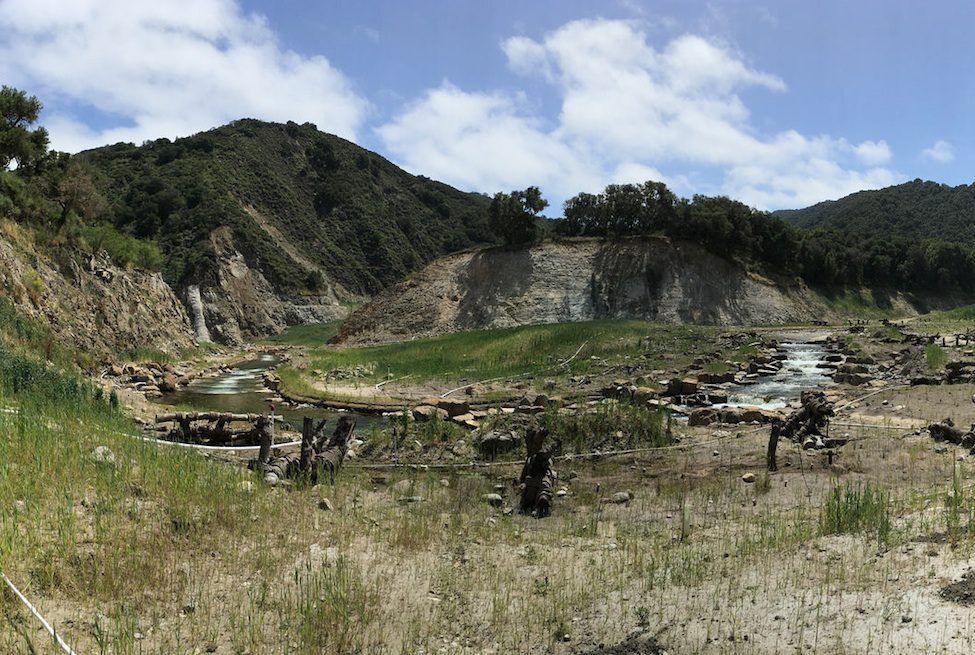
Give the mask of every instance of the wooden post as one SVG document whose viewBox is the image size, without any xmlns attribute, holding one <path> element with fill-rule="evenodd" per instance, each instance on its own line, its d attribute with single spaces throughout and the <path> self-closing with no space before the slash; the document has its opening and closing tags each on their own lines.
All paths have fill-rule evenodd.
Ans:
<svg viewBox="0 0 975 655">
<path fill-rule="evenodd" d="M 302 440 L 299 465 L 299 470 L 303 473 L 307 473 L 311 465 L 313 456 L 314 436 L 314 431 L 313 420 L 309 417 L 303 417 Z"/>
<path fill-rule="evenodd" d="M 780 423 L 777 422 L 772 425 L 767 452 L 767 470 L 771 472 L 777 471 L 776 453 L 780 432 Z"/>
<path fill-rule="evenodd" d="M 256 421 L 259 443 L 258 468 L 262 469 L 269 461 L 273 437 L 270 425 L 270 420 L 266 416 L 262 416 Z"/>
</svg>

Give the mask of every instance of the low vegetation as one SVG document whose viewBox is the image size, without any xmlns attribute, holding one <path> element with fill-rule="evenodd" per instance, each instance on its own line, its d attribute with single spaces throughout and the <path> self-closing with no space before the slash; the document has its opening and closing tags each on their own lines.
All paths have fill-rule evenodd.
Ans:
<svg viewBox="0 0 975 655">
<path fill-rule="evenodd" d="M 368 382 L 408 377 L 412 383 L 427 380 L 473 382 L 502 377 L 583 375 L 594 369 L 602 370 L 607 359 L 619 364 L 630 358 L 650 364 L 676 365 L 713 345 L 713 338 L 719 329 L 705 326 L 670 326 L 637 321 L 610 321 L 606 320 L 473 331 L 385 345 L 349 348 L 321 347 L 309 350 L 302 372 L 313 377 L 338 369 L 361 367 L 372 372 L 359 379 Z M 316 332 L 315 328 L 297 330 L 293 328 L 279 338 L 285 341 L 300 340 Z"/>
</svg>

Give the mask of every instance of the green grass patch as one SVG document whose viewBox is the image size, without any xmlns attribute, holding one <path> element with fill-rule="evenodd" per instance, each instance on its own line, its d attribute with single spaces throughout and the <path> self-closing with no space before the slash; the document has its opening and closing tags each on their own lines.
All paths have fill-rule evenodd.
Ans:
<svg viewBox="0 0 975 655">
<path fill-rule="evenodd" d="M 816 295 L 821 302 L 834 312 L 841 315 L 862 318 L 896 318 L 903 314 L 895 309 L 889 297 L 882 293 L 867 289 L 858 289 L 829 290 L 815 289 Z"/>
<path fill-rule="evenodd" d="M 925 348 L 925 357 L 928 368 L 933 371 L 939 371 L 943 369 L 948 359 L 948 354 L 942 347 L 936 344 L 927 344 Z"/>
<path fill-rule="evenodd" d="M 835 486 L 830 492 L 822 509 L 820 519 L 820 533 L 824 535 L 849 534 L 868 534 L 874 536 L 879 544 L 883 546 L 889 543 L 892 530 L 890 514 L 891 500 L 888 492 L 869 483 L 862 485 L 848 484 L 841 486 Z"/>
<path fill-rule="evenodd" d="M 617 362 L 626 358 L 639 358 L 649 366 L 682 365 L 712 343 L 717 329 L 712 327 L 659 325 L 640 321 L 606 321 L 600 321 L 524 326 L 512 328 L 473 331 L 386 345 L 349 348 L 319 348 L 310 353 L 307 369 L 323 373 L 339 368 L 362 366 L 375 369 L 374 380 L 410 376 L 411 381 L 438 380 L 474 381 L 522 375 L 576 375 L 602 369 L 607 361 Z M 575 356 L 567 365 L 560 365 Z"/>
<path fill-rule="evenodd" d="M 291 326 L 279 334 L 268 338 L 263 341 L 272 344 L 311 346 L 321 346 L 326 344 L 338 333 L 343 321 L 330 321 L 332 322 Z"/>
</svg>

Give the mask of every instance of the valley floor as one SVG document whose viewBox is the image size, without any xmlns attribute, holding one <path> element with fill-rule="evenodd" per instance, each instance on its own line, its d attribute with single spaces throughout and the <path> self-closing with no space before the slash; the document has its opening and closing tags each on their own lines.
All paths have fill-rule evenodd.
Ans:
<svg viewBox="0 0 975 655">
<path fill-rule="evenodd" d="M 941 595 L 975 563 L 975 461 L 962 448 L 936 443 L 914 427 L 950 414 L 967 422 L 975 385 L 950 385 L 881 391 L 850 405 L 830 426 L 852 437 L 834 456 L 780 445 L 778 473 L 764 473 L 767 429 L 745 425 L 697 427 L 675 424 L 681 442 L 617 457 L 575 458 L 558 462 L 560 496 L 550 519 L 539 520 L 515 514 L 517 465 L 394 467 L 385 462 L 349 461 L 334 486 L 273 488 L 239 465 L 134 438 L 131 422 L 96 400 L 59 401 L 40 393 L 0 396 L 0 462 L 0 565 L 79 653 L 775 653 L 972 652 L 975 609 L 965 588 Z M 0 629 L 0 653 L 56 653 L 50 639 L 10 594 L 5 594 Z M 491 507 L 483 497 L 495 491 L 504 497 L 502 508 Z M 611 502 L 619 491 L 633 493 L 629 502 Z M 466 437 L 448 433 L 449 447 Z"/>
</svg>

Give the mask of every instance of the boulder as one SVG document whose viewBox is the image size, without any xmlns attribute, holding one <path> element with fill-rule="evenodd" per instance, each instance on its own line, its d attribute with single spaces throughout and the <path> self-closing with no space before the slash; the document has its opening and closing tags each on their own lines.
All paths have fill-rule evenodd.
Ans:
<svg viewBox="0 0 975 655">
<path fill-rule="evenodd" d="M 692 411 L 689 416 L 688 423 L 689 426 L 706 426 L 719 421 L 721 417 L 719 410 L 712 408 L 700 408 Z"/>
<path fill-rule="evenodd" d="M 722 373 L 716 373 L 702 372 L 697 375 L 698 382 L 702 384 L 721 384 L 735 382 L 735 374 L 730 371 Z"/>
<path fill-rule="evenodd" d="M 428 398 L 423 401 L 423 404 L 434 406 L 446 412 L 451 417 L 466 414 L 470 412 L 470 407 L 468 402 L 463 400 L 448 398 Z"/>
<path fill-rule="evenodd" d="M 668 384 L 667 395 L 671 396 L 688 395 L 696 394 L 698 390 L 698 384 L 696 380 L 691 378 L 686 378 L 682 379 L 678 378 L 672 378 Z"/>
<path fill-rule="evenodd" d="M 869 384 L 872 378 L 868 375 L 855 373 L 845 373 L 837 372 L 834 377 L 834 381 L 841 384 L 848 384 L 852 386 L 860 386 Z"/>
<path fill-rule="evenodd" d="M 728 407 L 720 409 L 720 420 L 724 423 L 735 424 L 743 422 L 748 423 L 754 422 L 761 423 L 769 423 L 773 420 L 778 417 L 777 413 L 756 407 L 746 406 L 740 407 Z"/>
<path fill-rule="evenodd" d="M 483 496 L 483 498 L 487 503 L 493 507 L 501 507 L 503 503 L 503 498 L 500 494 L 496 493 L 488 493 Z"/>
<path fill-rule="evenodd" d="M 165 373 L 157 384 L 159 391 L 166 393 L 172 393 L 177 390 L 178 382 L 176 376 L 171 373 Z"/>
<path fill-rule="evenodd" d="M 494 430 L 492 430 L 481 437 L 476 443 L 477 448 L 483 455 L 494 456 L 498 454 L 505 453 L 520 447 L 521 441 L 514 433 Z"/>
<path fill-rule="evenodd" d="M 616 492 L 610 497 L 603 501 L 607 503 L 618 504 L 627 504 L 634 498 L 634 494 L 631 492 Z"/>
<path fill-rule="evenodd" d="M 429 421 L 438 418 L 442 420 L 447 420 L 449 416 L 448 412 L 438 407 L 430 405 L 422 405 L 413 409 L 412 412 L 413 418 L 418 421 Z"/>
</svg>

